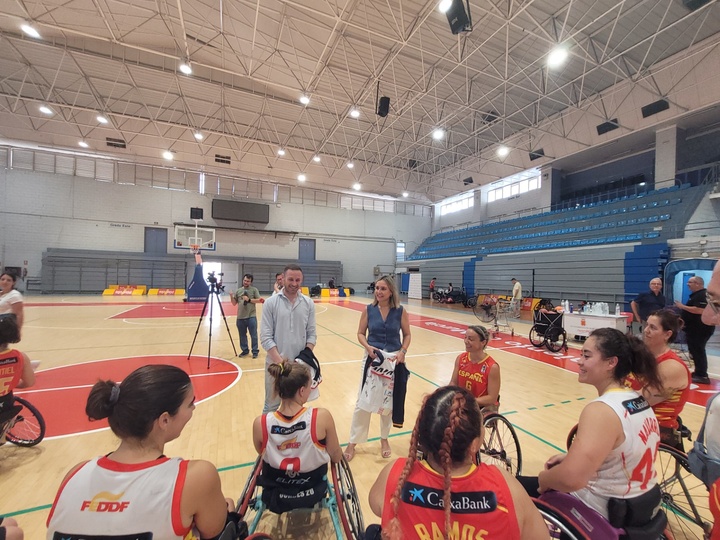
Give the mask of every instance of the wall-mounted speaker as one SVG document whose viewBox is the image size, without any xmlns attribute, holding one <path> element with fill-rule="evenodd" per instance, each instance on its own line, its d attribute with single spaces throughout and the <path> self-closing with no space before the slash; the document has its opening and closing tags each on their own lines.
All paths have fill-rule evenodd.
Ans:
<svg viewBox="0 0 720 540">
<path fill-rule="evenodd" d="M 663 111 L 669 109 L 669 102 L 664 99 L 660 99 L 641 108 L 643 119 Z"/>
<path fill-rule="evenodd" d="M 532 161 L 540 158 L 545 156 L 544 151 L 545 150 L 541 148 L 536 150 L 529 153 L 529 157 L 530 161 Z"/>
<path fill-rule="evenodd" d="M 377 111 L 377 115 L 383 118 L 387 116 L 389 112 L 390 102 L 390 98 L 386 96 L 383 96 L 379 99 Z"/>
<path fill-rule="evenodd" d="M 619 127 L 617 118 L 610 120 L 601 124 L 597 125 L 596 128 L 598 135 L 601 135 L 613 130 L 617 129 Z"/>
<path fill-rule="evenodd" d="M 466 185 L 472 184 L 473 183 L 473 179 L 472 177 L 468 177 L 463 180 L 463 184 Z"/>
<path fill-rule="evenodd" d="M 451 6 L 449 8 L 446 12 L 446 14 L 451 30 L 454 35 L 463 32 L 472 30 L 469 15 L 466 11 L 463 0 L 452 0 Z"/>
<path fill-rule="evenodd" d="M 203 208 L 195 207 L 191 207 L 190 212 L 190 219 L 193 220 L 203 220 Z"/>
</svg>

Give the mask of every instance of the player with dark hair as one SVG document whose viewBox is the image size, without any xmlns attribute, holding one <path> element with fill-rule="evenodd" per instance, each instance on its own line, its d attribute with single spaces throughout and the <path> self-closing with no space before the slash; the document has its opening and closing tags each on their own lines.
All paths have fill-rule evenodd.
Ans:
<svg viewBox="0 0 720 540">
<path fill-rule="evenodd" d="M 485 351 L 491 335 L 484 326 L 474 325 L 466 329 L 464 341 L 466 351 L 457 356 L 449 384 L 467 389 L 474 395 L 477 402 L 484 414 L 492 412 L 497 412 L 499 404 L 500 382 L 500 365 Z"/>
</svg>

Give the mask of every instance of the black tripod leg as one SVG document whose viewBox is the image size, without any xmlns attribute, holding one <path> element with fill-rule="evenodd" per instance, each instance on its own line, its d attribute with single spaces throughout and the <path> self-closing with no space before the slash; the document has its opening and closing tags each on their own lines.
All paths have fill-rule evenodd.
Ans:
<svg viewBox="0 0 720 540">
<path fill-rule="evenodd" d="M 208 294 L 208 301 L 210 301 L 209 318 L 209 336 L 208 343 L 207 366 L 208 371 L 210 367 L 210 360 L 212 340 L 212 331 L 213 309 L 213 303 L 212 299 L 213 293 L 211 285 L 211 290 Z"/>
<path fill-rule="evenodd" d="M 189 360 L 197 338 L 198 334 L 208 303 L 210 296 L 209 298 L 209 294 L 204 304 L 198 323 L 196 330 L 187 359 Z"/>
<path fill-rule="evenodd" d="M 224 310 L 221 302 L 220 300 L 219 293 L 220 292 L 216 293 L 218 296 L 218 303 L 228 334 L 234 353 L 234 356 L 237 356 L 237 351 L 233 341 L 232 335 L 228 325 Z"/>
</svg>

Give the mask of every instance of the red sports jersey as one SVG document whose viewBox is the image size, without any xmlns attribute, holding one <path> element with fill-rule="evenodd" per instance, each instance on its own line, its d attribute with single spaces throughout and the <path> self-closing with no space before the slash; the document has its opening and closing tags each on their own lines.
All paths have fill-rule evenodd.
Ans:
<svg viewBox="0 0 720 540">
<path fill-rule="evenodd" d="M 469 357 L 469 353 L 465 352 L 460 355 L 460 359 L 458 373 L 458 386 L 466 389 L 473 394 L 476 398 L 484 396 L 488 394 L 488 381 L 491 368 L 497 364 L 492 357 L 488 355 L 479 363 L 473 363 Z"/>
<path fill-rule="evenodd" d="M 450 538 L 520 540 L 520 530 L 511 494 L 503 475 L 493 466 L 481 464 L 473 467 L 465 475 L 453 477 L 451 491 L 451 525 Z M 402 489 L 398 512 L 403 538 L 423 540 L 443 537 L 445 518 L 443 506 L 443 495 L 444 477 L 433 470 L 423 460 L 414 463 Z M 393 517 L 391 498 L 398 484 L 406 459 L 397 459 L 391 470 L 387 481 L 381 527 L 386 528 Z"/>
<path fill-rule="evenodd" d="M 0 353 L 0 397 L 6 396 L 14 390 L 21 378 L 23 372 L 24 358 L 22 353 L 15 349 L 9 349 L 4 352 Z"/>
<path fill-rule="evenodd" d="M 687 387 L 674 393 L 666 400 L 656 404 L 652 407 L 656 415 L 658 422 L 661 427 L 677 429 L 679 425 L 677 418 L 683 409 L 689 397 L 691 378 L 691 374 L 687 366 L 677 355 L 674 351 L 670 350 L 657 357 L 658 365 L 666 361 L 677 361 L 685 370 L 687 374 Z M 625 386 L 631 386 L 635 391 L 642 392 L 643 384 L 631 373 L 625 380 Z"/>
</svg>

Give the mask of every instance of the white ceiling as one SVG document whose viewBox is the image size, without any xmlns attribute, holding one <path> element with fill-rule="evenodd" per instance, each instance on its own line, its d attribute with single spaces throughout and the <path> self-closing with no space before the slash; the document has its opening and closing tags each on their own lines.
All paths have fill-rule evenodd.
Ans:
<svg viewBox="0 0 720 540">
<path fill-rule="evenodd" d="M 476 180 L 475 186 L 530 165 L 527 154 L 550 121 L 568 112 L 595 106 L 592 99 L 613 88 L 644 80 L 657 67 L 719 37 L 720 9 L 716 0 L 692 12 L 679 0 L 471 0 L 474 31 L 454 37 L 435 0 L 8 0 L 0 2 L 0 139 L 73 149 L 84 139 L 92 151 L 144 163 L 162 164 L 162 150 L 174 150 L 176 166 L 297 185 L 297 174 L 306 173 L 308 186 L 346 192 L 356 180 L 363 184 L 363 191 L 394 196 L 408 190 L 414 200 L 433 202 L 467 189 L 461 179 L 477 172 L 479 162 L 493 161 L 493 174 Z M 548 50 L 559 42 L 569 47 L 570 59 L 559 71 L 548 70 L 545 63 Z M 493 152 L 501 142 L 518 150 L 522 138 L 524 159 L 502 161 Z M 391 98 L 390 113 L 385 119 L 375 115 L 377 94 Z M 27 38 L 19 28 L 23 21 L 32 21 L 42 38 Z M 106 146 L 106 137 L 124 139 L 128 148 L 116 151 Z M 182 58 L 189 58 L 194 72 L 188 77 L 177 69 Z M 444 141 L 433 141 L 431 131 L 439 125 L 448 131 Z M 557 150 L 532 166 L 576 153 Z M 214 155 L 231 156 L 232 165 L 217 165 Z M 49 118 L 37 110 L 44 103 L 55 113 Z M 111 119 L 106 127 L 96 122 L 98 112 Z M 362 112 L 357 120 L 347 115 L 354 105 Z M 304 92 L 311 100 L 307 107 L 297 101 Z M 193 131 L 202 131 L 205 139 L 196 142 Z M 321 155 L 319 165 L 310 158 Z M 659 88 L 655 100 L 665 95 Z"/>
</svg>

